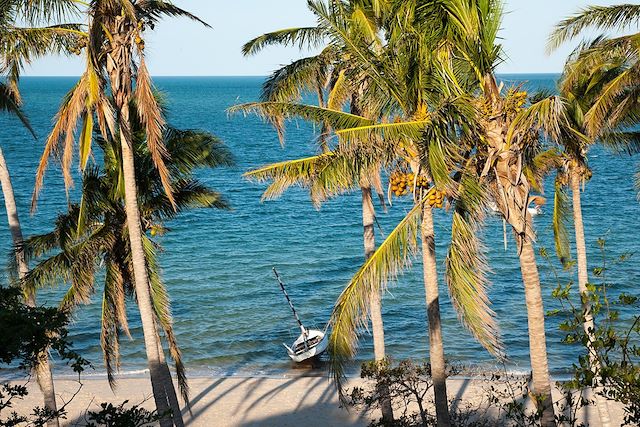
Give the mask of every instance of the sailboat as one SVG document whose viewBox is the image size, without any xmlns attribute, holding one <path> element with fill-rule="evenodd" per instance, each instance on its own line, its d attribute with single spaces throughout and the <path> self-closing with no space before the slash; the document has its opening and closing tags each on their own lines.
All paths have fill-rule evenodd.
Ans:
<svg viewBox="0 0 640 427">
<path fill-rule="evenodd" d="M 325 351 L 328 346 L 328 340 L 324 331 L 312 329 L 307 329 L 302 323 L 291 301 L 283 283 L 274 266 L 273 272 L 298 324 L 301 331 L 300 336 L 289 346 L 283 343 L 284 346 L 287 350 L 289 357 L 294 361 L 299 363 L 320 355 Z"/>
</svg>

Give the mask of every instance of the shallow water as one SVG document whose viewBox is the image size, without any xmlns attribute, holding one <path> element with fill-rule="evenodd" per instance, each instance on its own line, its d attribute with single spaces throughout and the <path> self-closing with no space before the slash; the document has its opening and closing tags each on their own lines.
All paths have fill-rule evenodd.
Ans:
<svg viewBox="0 0 640 427">
<path fill-rule="evenodd" d="M 291 368 L 282 342 L 290 343 L 297 335 L 295 323 L 270 269 L 276 265 L 301 316 L 309 326 L 323 327 L 340 292 L 363 260 L 361 230 L 360 197 L 357 192 L 334 199 L 315 211 L 303 190 L 291 189 L 280 200 L 261 203 L 260 198 L 264 185 L 247 182 L 241 176 L 247 169 L 271 162 L 317 153 L 312 126 L 298 121 L 289 126 L 285 147 L 281 149 L 274 131 L 255 117 L 228 116 L 225 110 L 232 105 L 257 99 L 262 77 L 210 77 L 206 78 L 162 77 L 154 81 L 165 94 L 171 123 L 176 127 L 205 129 L 216 134 L 232 149 L 237 161 L 236 168 L 200 171 L 201 180 L 225 193 L 233 206 L 234 211 L 193 210 L 169 225 L 171 232 L 158 240 L 165 249 L 161 256 L 164 279 L 172 298 L 176 332 L 189 371 L 205 374 L 279 374 Z M 49 171 L 37 213 L 29 217 L 28 209 L 38 158 L 61 97 L 74 84 L 75 78 L 24 78 L 22 84 L 26 111 L 40 138 L 35 142 L 15 120 L 0 116 L 0 141 L 12 174 L 25 235 L 47 231 L 56 214 L 67 206 L 61 175 L 55 168 Z M 611 256 L 635 249 L 636 225 L 640 210 L 633 187 L 634 158 L 614 156 L 595 148 L 589 158 L 594 174 L 582 201 L 591 265 L 599 264 L 596 238 L 606 236 Z M 491 294 L 509 359 L 508 368 L 519 372 L 528 370 L 528 343 L 523 290 L 513 242 L 505 252 L 502 242 L 502 223 L 495 218 L 488 218 L 484 235 L 492 272 Z M 429 354 L 420 259 L 413 266 L 385 295 L 383 313 L 388 354 L 396 358 L 424 358 Z M 442 286 L 441 299 L 446 356 L 452 361 L 489 370 L 497 364 L 460 325 Z M 70 333 L 77 349 L 94 363 L 98 373 L 102 368 L 99 334 L 100 305 L 96 302 L 79 310 Z M 123 371 L 135 371 L 146 367 L 140 324 L 131 301 L 130 318 L 134 341 L 122 340 Z M 561 344 L 556 318 L 547 321 L 549 364 L 555 373 L 565 372 L 575 358 L 576 350 Z M 632 260 L 612 270 L 608 279 L 630 289 L 640 275 L 640 267 Z M 507 86 L 523 81 L 528 89 L 553 88 L 555 75 L 504 75 Z M 380 226 L 386 234 L 410 207 L 408 202 L 396 202 L 385 215 L 378 206 Z M 437 256 L 443 264 L 450 221 L 445 212 L 436 213 Z M 553 250 L 550 208 L 535 220 L 540 245 Z M 556 284 L 549 269 L 540 260 L 546 309 L 555 307 L 549 295 Z M 0 218 L 0 253 L 7 254 L 11 244 L 4 214 Z M 360 342 L 359 360 L 372 357 L 371 337 L 365 332 Z M 60 299 L 60 289 L 43 290 L 38 297 L 40 303 L 54 304 Z"/>
</svg>

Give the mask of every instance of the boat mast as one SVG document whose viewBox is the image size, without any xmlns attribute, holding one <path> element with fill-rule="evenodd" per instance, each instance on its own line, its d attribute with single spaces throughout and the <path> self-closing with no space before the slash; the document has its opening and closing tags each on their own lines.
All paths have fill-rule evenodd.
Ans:
<svg viewBox="0 0 640 427">
<path fill-rule="evenodd" d="M 278 273 L 273 266 L 273 271 L 275 276 L 286 299 L 300 328 L 306 340 L 307 335 L 307 331 L 300 320 L 292 303 L 287 292 L 286 291 L 283 282 L 282 282 Z"/>
</svg>

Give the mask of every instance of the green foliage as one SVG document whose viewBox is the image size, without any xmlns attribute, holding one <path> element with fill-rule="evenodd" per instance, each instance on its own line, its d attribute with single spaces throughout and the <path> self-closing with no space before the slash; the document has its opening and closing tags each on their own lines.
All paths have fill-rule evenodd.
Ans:
<svg viewBox="0 0 640 427">
<path fill-rule="evenodd" d="M 71 349 L 71 345 L 67 338 L 67 325 L 70 319 L 68 314 L 56 308 L 46 307 L 29 307 L 22 302 L 22 292 L 16 288 L 8 288 L 0 287 L 0 351 L 0 363 L 9 364 L 17 362 L 20 369 L 28 371 L 38 365 L 44 349 L 48 348 L 58 354 L 60 358 L 70 364 L 75 372 L 80 373 L 90 364 L 78 354 Z"/>
<path fill-rule="evenodd" d="M 537 401 L 543 397 L 532 394 L 530 387 L 531 377 L 524 377 L 505 373 L 491 375 L 487 378 L 489 386 L 485 390 L 489 407 L 493 409 L 494 419 L 500 420 L 500 425 L 512 427 L 538 427 L 542 425 L 542 405 L 536 405 L 532 408 L 527 404 L 529 400 Z M 562 395 L 560 400 L 554 402 L 555 410 L 555 420 L 557 425 L 576 427 L 586 427 L 583 423 L 579 422 L 578 412 L 585 407 L 593 404 L 593 402 L 585 398 L 580 389 L 576 390 L 572 388 L 570 384 L 556 383 Z"/>
<path fill-rule="evenodd" d="M 348 405 L 369 410 L 379 409 L 384 398 L 390 398 L 395 411 L 402 414 L 390 423 L 382 419 L 373 421 L 370 426 L 402 426 L 435 425 L 435 416 L 430 411 L 431 399 L 427 396 L 433 386 L 431 375 L 431 366 L 427 363 L 416 364 L 409 360 L 403 360 L 396 364 L 388 359 L 380 361 L 372 361 L 363 363 L 361 369 L 361 378 L 366 379 L 366 386 L 353 388 L 348 394 Z M 418 407 L 418 414 L 410 412 L 409 407 L 414 404 Z"/>
<path fill-rule="evenodd" d="M 395 363 L 388 359 L 363 363 L 360 376 L 365 380 L 364 385 L 355 387 L 349 391 L 347 401 L 350 406 L 371 411 L 379 409 L 384 396 L 390 396 L 395 414 L 400 414 L 391 422 L 381 419 L 372 421 L 371 426 L 394 426 L 401 427 L 434 426 L 438 424 L 432 411 L 433 401 L 431 394 L 433 386 L 429 362 L 415 363 L 408 359 Z M 542 411 L 528 403 L 537 397 L 531 393 L 529 386 L 531 378 L 506 373 L 488 375 L 476 380 L 479 385 L 484 381 L 488 385 L 483 388 L 479 398 L 474 394 L 466 401 L 460 398 L 450 404 L 452 425 L 459 427 L 478 427 L 490 425 L 497 425 L 509 427 L 541 427 Z M 571 427 L 585 427 L 579 422 L 578 411 L 592 403 L 569 385 L 557 384 L 563 397 L 554 403 L 556 408 L 556 422 L 560 425 Z M 449 376 L 459 373 L 457 369 L 450 368 Z"/>
<path fill-rule="evenodd" d="M 29 307 L 23 303 L 23 295 L 20 289 L 0 287 L 0 357 L 0 364 L 17 366 L 18 369 L 29 372 L 40 364 L 43 357 L 47 357 L 47 351 L 52 351 L 68 364 L 79 374 L 90 364 L 71 348 L 67 328 L 69 317 L 68 313 L 49 307 Z M 55 412 L 45 408 L 36 407 L 29 416 L 20 415 L 12 409 L 15 402 L 25 398 L 28 394 L 26 385 L 3 382 L 0 386 L 0 427 L 10 427 L 27 424 L 37 426 L 44 426 L 49 421 L 55 418 L 64 418 L 66 411 L 64 405 Z"/>
<path fill-rule="evenodd" d="M 420 231 L 421 212 L 423 203 L 418 203 L 412 209 L 380 245 L 372 255 L 362 266 L 347 285 L 336 302 L 330 320 L 332 330 L 329 340 L 329 350 L 331 354 L 331 368 L 335 381 L 339 386 L 344 378 L 344 367 L 347 361 L 356 354 L 358 342 L 358 334 L 361 328 L 365 327 L 368 318 L 370 295 L 374 292 L 381 292 L 386 286 L 389 281 L 393 280 L 406 268 L 410 265 L 413 257 L 419 248 L 417 242 Z"/>
<path fill-rule="evenodd" d="M 565 344 L 582 346 L 584 351 L 573 365 L 574 375 L 569 385 L 574 388 L 594 387 L 597 392 L 607 398 L 622 403 L 625 412 L 624 425 L 638 425 L 640 421 L 640 315 L 636 314 L 640 308 L 640 300 L 638 296 L 619 291 L 615 285 L 607 281 L 607 272 L 615 265 L 626 261 L 630 254 L 624 254 L 612 261 L 608 260 L 606 253 L 606 241 L 599 238 L 598 243 L 602 257 L 602 265 L 594 269 L 594 274 L 599 280 L 600 284 L 589 284 L 589 294 L 581 296 L 589 303 L 592 312 L 584 313 L 581 302 L 576 304 L 571 294 L 572 283 L 565 284 L 559 283 L 552 296 L 560 302 L 562 309 L 548 314 L 562 317 L 559 328 L 564 334 L 563 340 Z M 591 340 L 582 326 L 587 316 L 592 316 L 594 321 Z M 598 360 L 597 364 L 592 364 L 591 359 Z"/>
<path fill-rule="evenodd" d="M 116 406 L 110 403 L 101 403 L 101 410 L 97 412 L 93 411 L 89 412 L 87 418 L 87 427 L 142 427 L 151 426 L 162 418 L 156 411 L 149 411 L 143 408 L 138 405 L 134 405 L 129 408 L 124 408 L 128 401 L 124 402 Z"/>
<path fill-rule="evenodd" d="M 589 6 L 584 8 L 579 12 L 557 24 L 555 29 L 549 38 L 548 43 L 548 50 L 555 50 L 563 43 L 578 36 L 581 33 L 590 28 L 596 28 L 604 30 L 608 30 L 620 28 L 625 28 L 633 24 L 637 24 L 640 16 L 640 6 L 629 4 L 620 4 L 622 5 L 602 6 Z"/>
<path fill-rule="evenodd" d="M 445 263 L 446 269 L 445 279 L 449 288 L 449 293 L 455 308 L 462 322 L 471 332 L 476 339 L 492 354 L 498 357 L 502 357 L 502 347 L 499 328 L 496 322 L 487 291 L 489 284 L 487 273 L 489 269 L 485 253 L 486 249 L 480 239 L 479 232 L 484 220 L 484 214 L 487 202 L 486 188 L 467 175 L 461 177 L 458 191 L 459 195 L 454 204 L 453 218 L 451 228 L 451 240 Z"/>
<path fill-rule="evenodd" d="M 363 363 L 359 376 L 368 380 L 374 384 L 371 388 L 356 387 L 351 390 L 349 405 L 374 409 L 380 407 L 383 398 L 390 398 L 395 410 L 400 410 L 402 414 L 390 424 L 381 419 L 370 424 L 372 426 L 409 426 L 422 424 L 426 426 L 435 423 L 435 416 L 429 413 L 426 406 L 429 402 L 426 395 L 433 386 L 431 378 L 431 366 L 426 363 L 416 365 L 409 360 L 403 360 L 394 366 L 389 359 Z M 415 403 L 419 409 L 419 414 L 413 414 L 407 413 L 410 403 Z"/>
</svg>

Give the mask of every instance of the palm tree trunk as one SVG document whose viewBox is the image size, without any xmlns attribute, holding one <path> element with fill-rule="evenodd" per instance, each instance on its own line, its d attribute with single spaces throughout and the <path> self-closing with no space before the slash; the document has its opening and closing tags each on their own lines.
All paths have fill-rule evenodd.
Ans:
<svg viewBox="0 0 640 427">
<path fill-rule="evenodd" d="M 0 149 L 0 178 L 9 227 L 13 242 L 19 278 L 22 279 L 28 272 L 28 266 L 25 259 L 23 247 L 23 236 L 20 223 L 9 171 L 1 147 Z"/>
<path fill-rule="evenodd" d="M 439 294 L 435 247 L 435 240 L 432 207 L 424 201 L 422 211 L 421 238 L 422 242 L 423 270 L 428 319 L 429 341 L 429 356 L 434 389 L 437 425 L 439 427 L 447 427 L 451 425 L 449 414 L 446 381 L 446 367 L 443 344 L 439 300 Z"/>
<path fill-rule="evenodd" d="M 23 237 L 9 171 L 1 147 L 0 150 L 0 181 L 4 199 L 8 222 L 13 242 L 19 278 L 21 280 L 25 277 L 29 270 L 24 254 Z M 48 353 L 49 352 L 45 351 L 39 357 L 39 363 L 35 369 L 37 381 L 44 396 L 44 407 L 54 413 L 57 411 L 57 406 L 55 394 L 55 390 Z M 29 293 L 26 299 L 26 304 L 31 307 L 35 307 L 36 303 L 35 294 Z M 46 423 L 51 427 L 59 427 L 59 419 L 55 417 Z"/>
<path fill-rule="evenodd" d="M 371 186 L 361 186 L 362 199 L 363 239 L 364 244 L 365 260 L 369 259 L 375 251 L 375 235 L 374 231 L 375 213 L 373 203 Z M 385 353 L 384 330 L 381 309 L 381 297 L 378 292 L 374 292 L 370 301 L 370 313 L 374 346 L 374 355 L 376 361 L 381 361 L 385 359 Z M 381 401 L 380 402 L 383 422 L 386 424 L 393 422 L 393 410 L 388 388 L 380 390 Z"/>
<path fill-rule="evenodd" d="M 122 154 L 124 186 L 125 190 L 125 206 L 132 258 L 136 296 L 141 319 L 153 393 L 158 413 L 165 414 L 169 411 L 167 396 L 164 388 L 169 386 L 163 380 L 162 365 L 158 349 L 159 345 L 151 300 L 147 270 L 141 232 L 141 222 L 139 213 L 135 175 L 134 157 L 131 144 L 131 138 L 128 103 L 124 102 L 120 107 L 119 125 L 120 129 L 120 142 Z M 172 416 L 164 416 L 160 422 L 161 426 L 173 426 Z M 181 417 L 180 413 L 171 415 Z"/>
<path fill-rule="evenodd" d="M 595 375 L 594 382 L 597 385 L 593 388 L 595 395 L 596 405 L 598 409 L 599 416 L 602 427 L 608 427 L 612 424 L 606 400 L 602 396 L 598 385 L 599 379 L 600 364 L 596 354 L 591 349 L 591 343 L 595 340 L 594 333 L 595 326 L 591 310 L 591 306 L 588 300 L 588 273 L 587 256 L 585 238 L 581 207 L 580 184 L 580 177 L 576 170 L 572 170 L 571 175 L 571 183 L 574 225 L 576 245 L 576 251 L 578 270 L 578 282 L 584 316 L 583 328 L 589 341 L 589 352 L 591 367 Z"/>
<path fill-rule="evenodd" d="M 165 387 L 165 392 L 167 396 L 168 402 L 172 412 L 173 422 L 176 427 L 184 427 L 184 423 L 181 414 L 181 410 L 174 385 L 170 370 L 165 357 L 160 336 L 157 333 L 157 338 L 159 358 L 161 365 L 162 377 L 162 381 Z"/>
<path fill-rule="evenodd" d="M 543 304 L 538 270 L 533 246 L 529 238 L 523 237 L 521 241 L 521 249 L 519 257 L 524 287 L 528 321 L 530 356 L 533 378 L 533 392 L 539 400 L 536 404 L 542 412 L 542 427 L 555 426 L 555 421 L 547 357 Z"/>
</svg>

